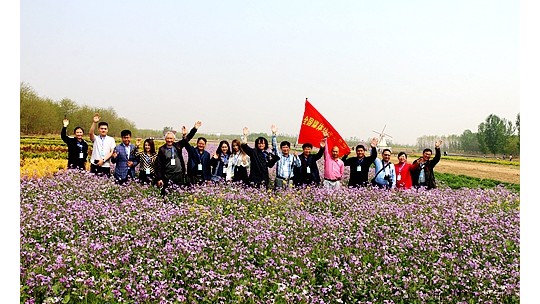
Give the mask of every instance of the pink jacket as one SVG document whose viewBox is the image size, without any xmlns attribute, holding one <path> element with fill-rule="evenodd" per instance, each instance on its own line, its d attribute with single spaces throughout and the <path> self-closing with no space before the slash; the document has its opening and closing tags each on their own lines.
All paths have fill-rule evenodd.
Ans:
<svg viewBox="0 0 540 304">
<path fill-rule="evenodd" d="M 324 178 L 331 180 L 341 180 L 343 176 L 344 170 L 344 163 L 339 157 L 335 160 L 331 158 L 330 152 L 331 148 L 326 144 L 324 151 Z M 324 140 L 327 143 L 326 137 Z"/>
</svg>

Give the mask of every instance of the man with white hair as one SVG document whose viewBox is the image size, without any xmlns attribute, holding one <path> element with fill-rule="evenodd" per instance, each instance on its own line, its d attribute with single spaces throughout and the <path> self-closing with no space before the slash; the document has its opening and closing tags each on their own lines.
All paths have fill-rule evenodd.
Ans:
<svg viewBox="0 0 540 304">
<path fill-rule="evenodd" d="M 187 178 L 185 164 L 182 154 L 182 148 L 186 148 L 189 144 L 189 140 L 192 139 L 195 134 L 202 123 L 198 120 L 187 135 L 180 140 L 175 142 L 175 134 L 170 131 L 165 134 L 165 144 L 160 147 L 158 151 L 157 160 L 156 185 L 162 189 L 160 194 L 164 195 L 171 183 L 181 186 L 182 185 L 189 185 Z M 187 129 L 183 125 L 182 130 L 183 134 L 187 133 Z"/>
</svg>

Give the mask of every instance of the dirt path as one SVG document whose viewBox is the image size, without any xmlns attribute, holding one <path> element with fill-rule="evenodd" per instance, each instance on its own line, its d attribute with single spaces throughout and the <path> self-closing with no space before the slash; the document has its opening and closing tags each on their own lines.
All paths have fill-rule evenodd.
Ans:
<svg viewBox="0 0 540 304">
<path fill-rule="evenodd" d="M 442 173 L 460 174 L 485 179 L 491 179 L 511 183 L 520 184 L 520 167 L 514 166 L 471 162 L 442 159 L 436 166 L 434 171 Z"/>
</svg>

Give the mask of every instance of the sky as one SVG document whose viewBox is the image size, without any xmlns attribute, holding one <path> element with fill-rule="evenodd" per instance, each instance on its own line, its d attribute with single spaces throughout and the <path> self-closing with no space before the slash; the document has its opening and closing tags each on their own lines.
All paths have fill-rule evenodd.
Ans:
<svg viewBox="0 0 540 304">
<path fill-rule="evenodd" d="M 245 125 L 253 132 L 270 132 L 270 125 L 276 124 L 280 134 L 298 135 L 306 97 L 344 138 L 369 139 L 384 128 L 393 143 L 416 144 L 416 139 L 424 135 L 461 135 L 466 128 L 476 133 L 479 126 L 491 113 L 514 122 L 519 111 L 519 1 L 513 1 L 226 1 L 20 1 L 20 81 L 29 84 L 39 95 L 58 101 L 66 97 L 81 105 L 114 109 L 118 115 L 132 121 L 138 129 L 162 129 L 167 125 L 179 130 L 182 125 L 191 126 L 197 119 L 202 121 L 201 133 L 240 134 Z"/>
<path fill-rule="evenodd" d="M 5 1 L 0 4 L 0 30 L 3 44 L 0 50 L 1 99 L 3 104 L 4 136 L 11 148 L 4 152 L 4 171 L 1 188 L 7 199 L 1 206 L 2 241 L 11 248 L 3 253 L 0 289 L 5 298 L 18 300 L 19 250 L 19 204 L 11 204 L 19 199 L 19 166 L 13 159 L 19 158 L 19 134 L 9 130 L 19 123 L 19 82 L 26 82 L 40 95 L 57 100 L 69 98 L 82 105 L 115 109 L 118 115 L 133 121 L 137 128 L 160 129 L 164 126 L 189 125 L 199 119 L 204 122 L 200 132 L 239 133 L 244 125 L 254 132 L 264 132 L 274 122 L 282 133 L 298 133 L 306 96 L 344 137 L 370 138 L 385 125 L 394 142 L 414 144 L 418 136 L 460 134 L 466 129 L 474 130 L 490 113 L 514 121 L 521 108 L 521 167 L 521 303 L 536 303 L 539 265 L 537 255 L 540 240 L 537 235 L 539 208 L 533 193 L 537 172 L 533 171 L 538 146 L 534 132 L 539 97 L 540 69 L 539 22 L 540 4 L 533 0 L 509 1 L 353 1 L 326 2 L 276 1 L 269 3 L 226 1 L 162 1 L 91 1 Z"/>
</svg>

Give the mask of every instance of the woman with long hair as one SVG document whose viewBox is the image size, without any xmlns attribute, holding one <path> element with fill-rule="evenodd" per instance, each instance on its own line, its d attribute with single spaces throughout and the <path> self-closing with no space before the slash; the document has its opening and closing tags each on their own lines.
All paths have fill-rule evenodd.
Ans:
<svg viewBox="0 0 540 304">
<path fill-rule="evenodd" d="M 141 183 L 152 184 L 152 186 L 155 182 L 155 175 L 157 168 L 157 162 L 156 164 L 157 155 L 153 139 L 147 138 L 144 142 L 142 151 L 136 151 L 136 157 L 138 158 L 140 166 L 138 167 L 140 168 L 138 178 Z M 139 137 L 136 142 L 137 149 L 139 148 L 141 141 Z"/>
<path fill-rule="evenodd" d="M 231 150 L 228 141 L 222 140 L 219 144 L 215 152 L 210 160 L 211 171 L 212 175 L 212 181 L 217 182 L 224 182 L 226 179 L 226 170 L 228 166 L 229 158 L 231 154 Z"/>
<path fill-rule="evenodd" d="M 249 184 L 248 171 L 249 166 L 250 168 L 250 158 L 242 149 L 240 140 L 234 139 L 231 143 L 231 156 L 230 154 L 226 172 L 226 182 L 241 182 L 247 185 Z"/>
</svg>

